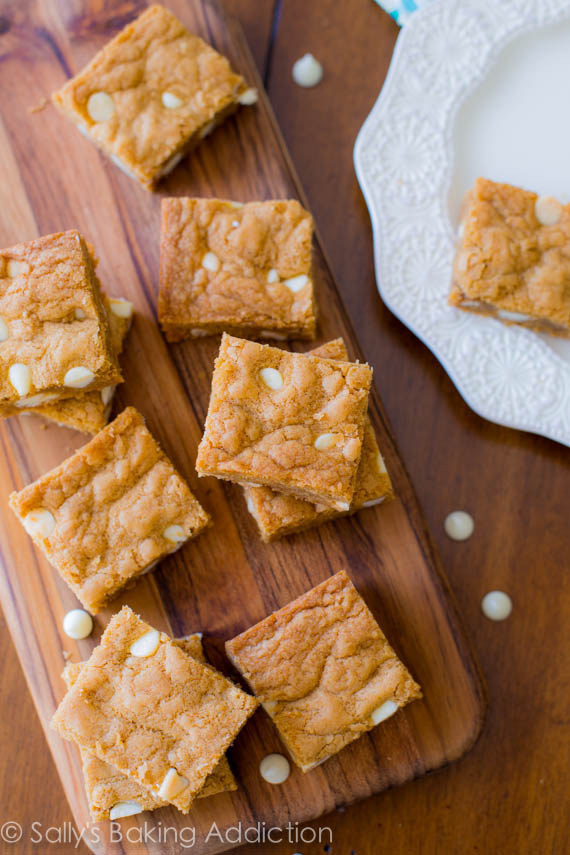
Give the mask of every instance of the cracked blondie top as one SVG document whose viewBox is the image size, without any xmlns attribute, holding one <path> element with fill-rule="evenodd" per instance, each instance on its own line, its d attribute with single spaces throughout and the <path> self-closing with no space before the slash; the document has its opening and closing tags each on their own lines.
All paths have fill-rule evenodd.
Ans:
<svg viewBox="0 0 570 855">
<path fill-rule="evenodd" d="M 199 447 L 196 468 L 200 476 L 210 475 L 243 484 L 265 486 L 343 511 L 348 510 L 354 494 L 372 374 L 369 366 L 325 359 L 305 354 L 293 353 L 224 334 L 214 371 L 210 401 L 204 434 Z"/>
<path fill-rule="evenodd" d="M 153 5 L 126 27 L 98 53 L 85 69 L 70 80 L 52 96 L 55 105 L 123 169 L 149 188 L 174 168 L 186 153 L 241 104 L 253 104 L 257 99 L 255 90 L 249 89 L 241 76 L 233 72 L 227 59 L 198 37 L 190 33 L 171 12 L 159 5 Z"/>
<path fill-rule="evenodd" d="M 115 811 L 120 813 L 126 802 L 130 815 L 166 806 L 168 802 L 158 797 L 150 790 L 124 775 L 112 766 L 93 755 L 83 748 L 80 749 L 86 792 L 92 818 L 95 822 L 112 819 Z M 203 798 L 222 792 L 236 790 L 237 785 L 227 759 L 224 755 L 207 779 L 195 798 Z M 173 639 L 172 643 L 199 662 L 206 664 L 200 634 L 195 634 L 186 638 Z M 84 663 L 67 663 L 62 676 L 68 688 L 72 687 L 81 672 Z"/>
<path fill-rule="evenodd" d="M 248 509 L 256 522 L 263 540 L 267 542 L 288 534 L 302 531 L 342 515 L 343 513 L 298 499 L 293 496 L 276 492 L 267 487 L 245 487 L 244 492 Z M 393 496 L 391 482 L 378 446 L 375 433 L 368 416 L 365 418 L 362 451 L 356 481 L 356 486 L 349 513 L 390 500 Z M 312 355 L 345 361 L 349 358 L 344 341 L 340 338 L 329 342 L 311 351 Z"/>
<path fill-rule="evenodd" d="M 74 684 L 62 700 L 52 720 L 52 725 L 60 734 L 114 767 L 132 780 L 149 789 L 159 798 L 173 804 L 185 813 L 257 705 L 257 701 L 234 685 L 211 667 L 200 663 L 184 652 L 165 635 L 152 628 L 125 606 L 111 619 L 98 646 L 84 665 Z"/>
<path fill-rule="evenodd" d="M 538 331 L 566 337 L 570 335 L 570 205 L 563 205 L 552 197 L 543 196 L 506 184 L 502 184 L 479 178 L 466 198 L 460 229 L 461 236 L 454 264 L 454 277 L 449 303 L 467 311 L 493 316 L 504 323 L 525 326 Z"/>
<path fill-rule="evenodd" d="M 314 338 L 316 327 L 316 307 L 311 267 L 313 224 L 312 216 L 295 200 L 252 202 L 244 204 L 214 199 L 169 198 L 162 201 L 161 257 L 159 305 L 159 319 L 168 340 L 172 341 L 226 331 L 247 337 L 284 339 L 293 338 Z"/>
<path fill-rule="evenodd" d="M 0 251 L 0 417 L 16 414 L 22 410 L 75 395 L 78 390 L 97 390 L 122 381 L 112 345 L 107 317 L 96 278 L 91 253 L 82 236 L 74 230 L 43 237 Z"/>
<path fill-rule="evenodd" d="M 234 665 L 247 681 L 278 729 L 281 738 L 296 764 L 305 772 L 325 761 L 348 744 L 408 703 L 421 696 L 421 689 L 395 654 L 370 611 L 345 572 L 342 571 L 227 643 L 226 651 Z"/>
<path fill-rule="evenodd" d="M 69 427 L 84 433 L 95 434 L 104 428 L 109 419 L 116 386 L 110 385 L 100 390 L 79 393 L 75 397 L 33 408 L 25 409 L 21 412 L 30 412 L 41 416 L 62 426 Z M 132 317 L 132 303 L 121 298 L 108 298 L 103 293 L 103 300 L 108 317 L 111 347 L 117 358 L 122 351 L 124 340 L 130 328 Z"/>
<path fill-rule="evenodd" d="M 208 516 L 145 426 L 143 416 L 130 406 L 95 437 L 59 466 L 19 492 L 10 494 L 10 505 L 36 544 L 72 589 L 85 608 L 95 614 L 126 585 L 202 530 L 210 522 Z"/>
</svg>

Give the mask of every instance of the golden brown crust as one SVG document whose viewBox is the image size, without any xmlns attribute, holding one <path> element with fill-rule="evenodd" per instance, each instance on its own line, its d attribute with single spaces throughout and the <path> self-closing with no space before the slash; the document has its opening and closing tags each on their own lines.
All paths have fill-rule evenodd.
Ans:
<svg viewBox="0 0 570 855">
<path fill-rule="evenodd" d="M 61 465 L 10 497 L 10 505 L 40 548 L 87 609 L 95 614 L 128 583 L 182 544 L 183 539 L 195 537 L 209 522 L 208 516 L 145 426 L 143 417 L 133 408 L 127 408 L 108 426 Z M 29 513 L 48 510 L 54 521 L 53 531 L 46 536 L 30 530 L 27 520 Z M 168 526 L 181 526 L 181 537 L 176 543 L 164 536 Z"/>
<path fill-rule="evenodd" d="M 289 495 L 276 492 L 267 487 L 244 487 L 244 493 L 248 509 L 256 521 L 263 540 L 268 542 L 286 535 L 302 531 L 343 515 L 343 512 L 328 508 L 323 508 Z M 391 500 L 393 495 L 392 485 L 376 440 L 376 436 L 368 415 L 365 420 L 361 459 L 358 468 L 354 496 L 348 513 L 354 513 L 362 508 Z M 344 342 L 340 337 L 309 352 L 313 355 L 323 358 L 346 361 L 348 356 Z"/>
<path fill-rule="evenodd" d="M 247 88 L 243 78 L 232 71 L 228 61 L 200 38 L 188 32 L 174 15 L 162 6 L 156 5 L 149 8 L 123 30 L 98 53 L 85 69 L 52 95 L 55 105 L 102 149 L 145 186 L 151 188 L 168 169 L 174 158 L 184 153 L 211 130 L 211 126 L 238 106 L 240 94 Z M 91 94 L 103 92 L 112 98 L 114 111 L 108 120 L 95 122 L 87 110 Z M 166 107 L 161 99 L 166 92 L 180 100 L 177 108 Z"/>
<path fill-rule="evenodd" d="M 83 238 L 77 231 L 71 230 L 20 244 L 0 252 L 0 416 L 16 414 L 26 407 L 27 402 L 41 395 L 61 399 L 77 395 L 77 389 L 65 385 L 66 374 L 71 368 L 84 367 L 93 373 L 93 379 L 88 390 L 96 390 L 122 381 L 112 346 L 107 318 L 95 274 L 91 255 Z M 10 368 L 16 364 L 29 368 L 31 383 L 28 393 L 20 394 L 10 380 Z"/>
<path fill-rule="evenodd" d="M 196 468 L 200 475 L 211 475 L 244 484 L 263 485 L 341 510 L 348 510 L 354 493 L 372 372 L 368 366 L 322 359 L 309 355 L 293 353 L 224 334 L 215 367 L 210 403 L 203 437 L 199 447 Z M 277 390 L 267 387 L 262 374 L 267 369 L 278 372 L 283 386 Z M 321 447 L 324 438 L 328 447 Z"/>
<path fill-rule="evenodd" d="M 152 629 L 125 606 L 110 621 L 99 644 L 83 667 L 75 683 L 62 700 L 52 720 L 52 725 L 60 734 L 113 766 L 128 777 L 158 794 L 167 773 L 173 767 L 187 782 L 183 789 L 168 796 L 168 800 L 186 814 L 208 777 L 256 707 L 258 703 L 209 666 L 202 665 L 186 654 L 161 632 L 157 650 L 147 657 L 130 654 L 131 645 Z"/>
<path fill-rule="evenodd" d="M 537 218 L 535 207 L 539 198 L 536 193 L 479 178 L 466 199 L 462 224 L 462 235 L 454 263 L 454 280 L 449 303 L 464 310 L 492 316 L 506 324 L 515 324 L 561 336 L 570 336 L 570 205 L 560 206 L 560 217 L 554 225 L 542 225 Z"/>
<path fill-rule="evenodd" d="M 421 689 L 395 654 L 370 611 L 345 572 L 342 571 L 225 644 L 227 655 L 248 683 L 274 722 L 295 763 L 305 772 L 320 764 L 375 725 L 373 713 L 389 700 L 400 707 L 421 696 Z"/>
<path fill-rule="evenodd" d="M 63 426 L 94 435 L 104 428 L 109 419 L 115 387 L 111 386 L 92 392 L 80 393 L 75 397 L 33 408 L 23 410 L 23 412 L 30 412 Z M 119 316 L 111 309 L 112 303 L 125 302 L 116 298 L 109 298 L 103 293 L 103 301 L 106 309 L 109 322 L 110 339 L 113 352 L 118 356 L 122 352 L 124 340 L 129 330 L 132 318 Z"/>
<path fill-rule="evenodd" d="M 87 750 L 80 748 L 86 792 L 92 819 L 96 822 L 110 819 L 110 811 L 118 802 L 135 801 L 142 810 L 152 810 L 165 806 L 168 802 L 159 798 L 150 790 L 124 775 L 112 766 L 91 754 Z M 237 784 L 230 768 L 227 757 L 223 756 L 207 779 L 195 798 L 203 798 L 223 792 L 237 790 Z M 195 634 L 184 638 L 172 640 L 173 644 L 177 645 L 187 654 L 202 664 L 206 663 L 200 634 Z M 67 687 L 71 688 L 79 676 L 84 663 L 67 663 L 62 675 Z"/>
<path fill-rule="evenodd" d="M 313 222 L 309 213 L 295 200 L 253 202 L 242 205 L 218 199 L 169 198 L 162 201 L 161 257 L 159 306 L 159 319 L 168 340 L 174 341 L 200 334 L 212 334 L 225 331 L 255 338 L 314 338 L 316 327 L 316 307 L 311 269 Z M 307 282 L 298 290 L 292 290 L 286 283 L 297 276 L 304 276 Z M 219 269 L 209 270 L 202 263 L 208 253 L 213 255 Z"/>
</svg>

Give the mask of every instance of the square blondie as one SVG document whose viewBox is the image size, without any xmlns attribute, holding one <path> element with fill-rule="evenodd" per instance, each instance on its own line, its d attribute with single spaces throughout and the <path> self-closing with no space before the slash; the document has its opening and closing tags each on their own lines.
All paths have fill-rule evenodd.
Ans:
<svg viewBox="0 0 570 855">
<path fill-rule="evenodd" d="M 123 774 L 85 749 L 80 749 L 86 792 L 92 819 L 96 822 L 137 814 L 147 810 L 152 810 L 168 805 L 167 801 L 158 797 L 151 791 Z M 210 774 L 196 797 L 201 798 L 238 789 L 227 759 L 224 755 Z M 202 664 L 206 663 L 200 634 L 196 634 L 171 641 L 187 654 Z M 67 687 L 71 688 L 78 678 L 84 663 L 67 663 L 62 675 Z"/>
<path fill-rule="evenodd" d="M 509 185 L 479 178 L 465 200 L 460 228 L 460 239 L 454 263 L 453 283 L 448 303 L 463 310 L 490 316 L 506 324 L 514 324 L 561 337 L 570 337 L 570 205 L 563 205 L 552 197 L 544 196 Z"/>
<path fill-rule="evenodd" d="M 21 411 L 39 415 L 62 426 L 69 427 L 84 433 L 95 434 L 104 428 L 109 419 L 116 386 L 112 385 L 99 390 L 80 393 L 73 397 Z M 132 302 L 119 298 L 109 298 L 103 295 L 103 301 L 107 312 L 112 350 L 118 357 L 122 351 L 125 338 L 130 328 L 133 311 Z"/>
<path fill-rule="evenodd" d="M 290 495 L 276 492 L 267 487 L 245 487 L 244 492 L 248 510 L 257 523 L 262 538 L 266 543 L 286 535 L 302 531 L 342 515 L 340 511 L 307 502 Z M 375 432 L 367 414 L 365 421 L 361 456 L 358 468 L 354 496 L 348 513 L 354 513 L 358 510 L 380 504 L 393 498 L 392 484 L 377 443 Z M 309 352 L 313 355 L 325 358 L 346 361 L 348 357 L 344 341 L 338 338 Z"/>
<path fill-rule="evenodd" d="M 122 381 L 112 346 L 108 320 L 94 269 L 91 251 L 81 235 L 74 230 L 43 237 L 0 251 L 0 417 L 16 414 L 22 410 L 73 396 L 80 390 L 98 390 Z"/>
<path fill-rule="evenodd" d="M 343 511 L 348 511 L 353 498 L 362 443 L 372 372 L 369 366 L 319 358 L 314 356 L 289 352 L 224 334 L 215 366 L 205 430 L 198 451 L 196 467 L 200 477 L 209 475 L 243 484 L 264 486 Z"/>
<path fill-rule="evenodd" d="M 199 663 L 173 643 L 165 634 L 153 629 L 125 606 L 110 621 L 97 647 L 82 668 L 74 684 L 64 697 L 54 715 L 52 725 L 63 737 L 74 742 L 152 792 L 156 797 L 175 805 L 185 814 L 244 724 L 257 707 L 257 701 L 210 667 Z"/>
<path fill-rule="evenodd" d="M 345 572 L 342 571 L 225 644 L 227 654 L 270 716 L 295 763 L 305 772 L 322 763 L 350 743 L 414 699 L 421 697 L 421 689 L 395 654 L 370 611 Z"/>
<path fill-rule="evenodd" d="M 121 168 L 149 189 L 175 167 L 186 154 L 241 104 L 253 104 L 257 99 L 256 91 L 248 87 L 241 76 L 233 72 L 227 59 L 198 37 L 190 33 L 172 13 L 159 4 L 147 9 L 108 43 L 83 70 L 52 95 L 54 104 L 87 136 Z"/>
<path fill-rule="evenodd" d="M 10 494 L 10 505 L 34 541 L 71 588 L 86 609 L 95 614 L 124 587 L 205 528 L 209 522 L 208 516 L 145 426 L 143 416 L 130 406 L 70 458 L 19 492 Z"/>
<path fill-rule="evenodd" d="M 252 202 L 244 204 L 214 199 L 169 198 L 162 201 L 162 210 L 159 320 L 168 340 L 173 341 L 227 331 L 245 337 L 276 339 L 314 338 L 316 327 L 316 307 L 312 275 L 312 247 L 313 221 L 311 215 L 295 200 Z"/>
</svg>

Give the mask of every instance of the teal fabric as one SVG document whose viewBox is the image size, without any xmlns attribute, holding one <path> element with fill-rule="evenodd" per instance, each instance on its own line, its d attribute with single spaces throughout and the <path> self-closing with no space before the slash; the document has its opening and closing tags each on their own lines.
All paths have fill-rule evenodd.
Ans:
<svg viewBox="0 0 570 855">
<path fill-rule="evenodd" d="M 375 0 L 378 4 L 388 12 L 400 26 L 404 25 L 414 12 L 431 3 L 436 0 Z"/>
</svg>

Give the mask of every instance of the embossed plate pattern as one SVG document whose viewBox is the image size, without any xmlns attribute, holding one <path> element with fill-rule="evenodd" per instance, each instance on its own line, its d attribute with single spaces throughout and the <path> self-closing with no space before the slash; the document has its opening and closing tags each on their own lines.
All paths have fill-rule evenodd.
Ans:
<svg viewBox="0 0 570 855">
<path fill-rule="evenodd" d="M 475 88 L 480 85 L 502 50 L 517 36 L 570 17 L 570 0 L 464 0 L 442 0 L 414 14 L 399 36 L 389 73 L 380 95 L 357 138 L 354 153 L 355 169 L 371 215 L 374 238 L 375 264 L 379 292 L 389 309 L 433 351 L 470 407 L 481 416 L 502 425 L 538 433 L 570 446 L 570 348 L 521 328 L 505 326 L 496 321 L 462 312 L 447 305 L 456 230 L 449 213 L 449 198 L 455 162 L 454 131 L 458 110 Z"/>
</svg>

